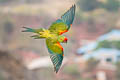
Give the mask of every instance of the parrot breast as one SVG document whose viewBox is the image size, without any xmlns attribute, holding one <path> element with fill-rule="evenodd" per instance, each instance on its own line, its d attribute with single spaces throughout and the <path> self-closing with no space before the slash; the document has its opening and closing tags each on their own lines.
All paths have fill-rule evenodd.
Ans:
<svg viewBox="0 0 120 80">
<path fill-rule="evenodd" d="M 44 30 L 43 32 L 39 32 L 39 33 L 42 37 L 49 38 L 47 37 L 52 37 L 49 30 Z"/>
</svg>

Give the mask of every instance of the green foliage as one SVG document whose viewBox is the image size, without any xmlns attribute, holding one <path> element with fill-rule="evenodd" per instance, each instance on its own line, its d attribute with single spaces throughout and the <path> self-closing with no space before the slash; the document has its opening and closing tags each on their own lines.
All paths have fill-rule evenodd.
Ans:
<svg viewBox="0 0 120 80">
<path fill-rule="evenodd" d="M 120 2 L 117 0 L 107 0 L 107 3 L 104 4 L 104 8 L 109 11 L 118 11 L 118 10 L 120 6 Z"/>
<path fill-rule="evenodd" d="M 12 1 L 16 1 L 14 0 L 0 0 L 0 3 L 7 3 Z"/>
<path fill-rule="evenodd" d="M 87 21 L 87 24 L 90 26 L 87 26 L 88 32 L 92 32 L 90 33 L 95 32 L 97 31 L 95 23 L 95 19 L 91 17 L 89 17 Z"/>
<path fill-rule="evenodd" d="M 116 67 L 117 65 L 116 76 L 116 80 L 120 80 L 120 61 L 118 63 L 117 61 Z"/>
<path fill-rule="evenodd" d="M 45 0 L 0 0 L 1 5 L 3 3 L 17 2 L 21 2 L 28 3 L 36 3 L 40 2 L 40 3 L 44 1 Z"/>
<path fill-rule="evenodd" d="M 44 1 L 45 0 L 23 0 L 27 3 L 35 3 L 40 2 L 40 3 Z"/>
<path fill-rule="evenodd" d="M 77 2 L 80 8 L 84 11 L 91 11 L 99 7 L 99 2 L 96 0 L 80 0 Z"/>
<path fill-rule="evenodd" d="M 80 7 L 81 10 L 86 11 L 90 11 L 94 10 L 98 8 L 103 8 L 107 10 L 112 12 L 117 11 L 118 11 L 118 10 L 120 6 L 120 1 L 116 0 L 106 0 L 108 1 L 104 3 L 97 1 L 99 0 L 80 0 L 77 2 L 79 7 Z"/>
<path fill-rule="evenodd" d="M 78 69 L 78 65 L 72 64 L 73 65 L 68 65 L 64 67 L 63 71 L 65 71 L 63 72 L 72 76 L 77 76 L 75 77 L 80 76 L 80 73 Z"/>
<path fill-rule="evenodd" d="M 5 80 L 2 74 L 0 72 L 0 80 Z"/>
<path fill-rule="evenodd" d="M 104 48 L 113 48 L 120 49 L 120 41 L 111 41 L 105 40 L 100 42 L 99 41 L 97 48 L 95 49 Z"/>
<path fill-rule="evenodd" d="M 3 27 L 4 25 L 4 29 L 8 36 L 9 35 L 13 32 L 13 23 L 11 21 L 7 20 L 6 22 L 5 20 Z"/>
<path fill-rule="evenodd" d="M 7 44 L 8 41 L 9 43 L 11 39 L 12 41 L 12 37 L 14 29 L 14 20 L 9 16 L 11 15 L 1 14 L 0 19 L 1 17 L 0 23 L 0 27 L 1 25 L 0 30 L 0 37 L 3 44 Z"/>
<path fill-rule="evenodd" d="M 80 79 L 76 79 L 79 80 L 94 80 L 90 78 L 78 78 Z"/>
<path fill-rule="evenodd" d="M 99 61 L 93 58 L 90 58 L 87 62 L 87 66 L 86 70 L 87 72 L 91 72 L 93 69 L 94 71 L 94 69 L 97 65 L 99 62 Z"/>
</svg>

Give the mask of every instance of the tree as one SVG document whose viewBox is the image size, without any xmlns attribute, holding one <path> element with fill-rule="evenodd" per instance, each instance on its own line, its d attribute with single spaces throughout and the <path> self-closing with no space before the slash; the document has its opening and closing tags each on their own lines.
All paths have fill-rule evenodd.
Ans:
<svg viewBox="0 0 120 80">
<path fill-rule="evenodd" d="M 117 65 L 116 76 L 116 80 L 120 80 L 120 61 L 118 63 L 117 61 L 116 67 Z"/>
<path fill-rule="evenodd" d="M 91 11 L 99 7 L 99 2 L 96 0 L 79 0 L 78 2 L 79 8 L 80 6 L 81 10 L 86 11 Z"/>
<path fill-rule="evenodd" d="M 92 32 L 90 33 L 94 32 L 97 32 L 97 29 L 95 24 L 95 20 L 91 17 L 89 17 L 87 21 L 88 22 L 87 25 L 88 23 L 87 29 L 88 27 L 88 32 Z"/>
<path fill-rule="evenodd" d="M 12 1 L 16 1 L 14 0 L 0 0 L 1 5 L 3 3 L 8 3 Z"/>
<path fill-rule="evenodd" d="M 19 56 L 17 55 L 14 56 L 7 52 L 1 51 L 0 52 L 0 72 L 2 76 L 0 76 L 1 77 L 0 80 L 27 80 L 29 79 L 25 79 L 25 75 L 24 75 L 27 71 L 27 70 L 24 66 L 20 61 L 18 58 L 16 60 L 16 56 L 17 57 Z M 4 79 L 1 79 L 2 78 Z"/>
<path fill-rule="evenodd" d="M 71 64 L 73 65 L 66 65 L 63 70 L 64 73 L 70 75 L 72 77 L 76 78 L 80 78 L 80 76 L 79 65 L 75 64 Z"/>
<path fill-rule="evenodd" d="M 12 22 L 10 21 L 12 20 L 5 20 L 3 24 L 4 30 L 4 31 L 3 43 L 5 43 L 5 44 L 9 42 L 11 38 L 11 36 L 14 30 L 14 26 Z"/>
<path fill-rule="evenodd" d="M 107 0 L 107 3 L 104 4 L 104 8 L 109 11 L 114 11 L 112 12 L 117 11 L 118 11 L 118 10 L 120 6 L 120 2 L 117 0 Z"/>
<path fill-rule="evenodd" d="M 120 41 L 111 41 L 106 40 L 99 42 L 97 47 L 96 48 L 96 49 L 103 48 L 113 48 L 120 49 Z"/>
<path fill-rule="evenodd" d="M 8 20 L 7 19 L 4 23 L 4 28 L 7 35 L 10 35 L 13 31 L 13 23 Z"/>
<path fill-rule="evenodd" d="M 89 72 L 93 71 L 99 62 L 99 61 L 93 58 L 90 58 L 87 62 L 87 66 L 86 71 Z"/>
</svg>

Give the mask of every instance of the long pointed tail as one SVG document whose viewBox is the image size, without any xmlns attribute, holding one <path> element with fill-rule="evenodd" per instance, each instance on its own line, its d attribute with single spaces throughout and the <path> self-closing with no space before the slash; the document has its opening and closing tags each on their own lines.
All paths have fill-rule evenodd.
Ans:
<svg viewBox="0 0 120 80">
<path fill-rule="evenodd" d="M 40 35 L 32 35 L 34 36 L 29 36 L 35 39 L 42 39 L 46 38 Z"/>
<path fill-rule="evenodd" d="M 26 30 L 21 31 L 24 32 L 31 32 L 40 34 L 40 32 L 44 32 L 44 28 L 34 29 L 26 27 L 22 27 Z"/>
<path fill-rule="evenodd" d="M 46 37 L 41 34 L 42 33 L 43 33 L 45 29 L 42 28 L 38 29 L 34 29 L 26 27 L 22 27 L 26 30 L 21 31 L 24 32 L 29 32 L 38 33 L 32 36 L 31 37 L 35 39 L 39 39 L 44 38 Z"/>
<path fill-rule="evenodd" d="M 21 31 L 24 32 L 35 32 L 35 29 L 30 28 L 26 27 L 22 27 L 26 30 Z"/>
</svg>

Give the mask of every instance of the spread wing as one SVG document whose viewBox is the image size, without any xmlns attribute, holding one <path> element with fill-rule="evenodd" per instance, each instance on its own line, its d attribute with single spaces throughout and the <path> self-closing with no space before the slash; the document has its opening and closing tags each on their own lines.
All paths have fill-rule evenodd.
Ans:
<svg viewBox="0 0 120 80">
<path fill-rule="evenodd" d="M 61 16 L 61 20 L 65 23 L 67 24 L 68 28 L 69 29 L 73 22 L 75 14 L 75 10 L 76 6 L 74 4 L 65 14 Z"/>
<path fill-rule="evenodd" d="M 49 29 L 50 31 L 55 33 L 60 34 L 67 32 L 72 24 L 74 19 L 75 14 L 75 10 L 76 6 L 74 4 L 68 11 L 61 16 L 61 19 L 56 20 L 50 27 Z"/>
<path fill-rule="evenodd" d="M 55 72 L 57 73 L 60 68 L 61 64 L 62 64 L 63 56 L 63 49 L 61 45 L 59 44 L 61 43 L 56 42 L 52 42 L 52 39 L 48 38 L 50 39 L 46 39 L 46 44 L 47 46 L 49 54 L 50 52 L 50 56 L 52 63 L 53 63 Z"/>
</svg>

